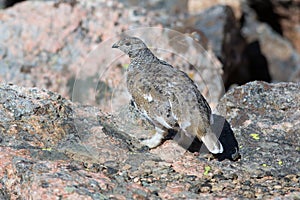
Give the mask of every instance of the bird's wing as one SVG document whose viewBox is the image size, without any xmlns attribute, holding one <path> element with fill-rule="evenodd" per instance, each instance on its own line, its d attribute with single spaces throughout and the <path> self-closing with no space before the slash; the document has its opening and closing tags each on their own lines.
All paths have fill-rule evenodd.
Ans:
<svg viewBox="0 0 300 200">
<path fill-rule="evenodd" d="M 148 66 L 150 70 L 145 71 L 141 72 L 137 72 L 133 75 L 129 74 L 128 79 L 129 77 L 128 88 L 139 110 L 151 121 L 155 124 L 161 126 L 165 128 L 170 129 L 175 127 L 177 123 L 176 116 L 172 115 L 171 109 L 172 105 L 171 99 L 172 97 L 172 88 L 170 88 L 169 79 L 173 79 L 175 75 L 169 76 L 172 74 L 167 74 L 161 71 L 161 68 L 155 64 L 155 66 Z M 134 78 L 134 81 L 131 82 L 129 81 Z"/>
</svg>

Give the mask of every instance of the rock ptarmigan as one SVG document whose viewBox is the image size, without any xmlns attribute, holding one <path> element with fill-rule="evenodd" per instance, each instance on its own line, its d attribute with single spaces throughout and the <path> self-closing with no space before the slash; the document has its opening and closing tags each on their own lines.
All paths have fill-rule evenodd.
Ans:
<svg viewBox="0 0 300 200">
<path fill-rule="evenodd" d="M 135 107 L 150 121 L 155 125 L 156 133 L 149 139 L 141 141 L 150 148 L 154 148 L 161 144 L 162 140 L 166 137 L 169 129 L 174 129 L 180 131 L 180 136 L 179 143 L 184 144 L 189 144 L 196 137 L 202 141 L 210 152 L 214 154 L 222 153 L 223 149 L 222 145 L 211 129 L 212 116 L 210 107 L 205 99 L 201 94 L 193 80 L 185 73 L 173 67 L 169 64 L 159 59 L 150 51 L 142 40 L 136 37 L 124 37 L 113 45 L 112 48 L 117 48 L 127 54 L 130 58 L 131 62 L 127 70 L 127 77 L 126 81 L 128 90 L 132 97 Z"/>
</svg>

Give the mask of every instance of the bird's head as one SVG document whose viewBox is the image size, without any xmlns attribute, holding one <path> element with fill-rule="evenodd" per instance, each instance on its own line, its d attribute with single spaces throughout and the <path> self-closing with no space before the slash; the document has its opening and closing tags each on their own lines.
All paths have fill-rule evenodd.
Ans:
<svg viewBox="0 0 300 200">
<path fill-rule="evenodd" d="M 123 38 L 114 44 L 113 44 L 112 48 L 116 48 L 119 49 L 128 55 L 129 55 L 130 58 L 136 58 L 134 57 L 138 56 L 139 52 L 144 49 L 147 49 L 147 47 L 145 43 L 140 39 L 136 37 L 125 37 Z"/>
</svg>

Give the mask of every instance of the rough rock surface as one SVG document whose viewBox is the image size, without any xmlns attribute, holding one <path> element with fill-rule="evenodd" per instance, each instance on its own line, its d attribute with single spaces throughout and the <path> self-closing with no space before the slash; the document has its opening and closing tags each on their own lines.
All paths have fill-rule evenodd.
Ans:
<svg viewBox="0 0 300 200">
<path fill-rule="evenodd" d="M 259 23 L 264 12 L 256 14 L 253 18 L 253 11 L 246 1 L 216 0 L 207 2 L 193 1 L 183 1 L 179 9 L 172 1 L 151 1 L 146 4 L 128 0 L 112 1 L 89 1 L 62 0 L 58 1 L 25 1 L 0 11 L 0 65 L 0 79 L 20 85 L 27 86 L 36 86 L 60 93 L 63 97 L 72 98 L 73 84 L 77 79 L 88 86 L 97 84 L 98 71 L 105 71 L 99 67 L 101 63 L 106 63 L 104 59 L 91 56 L 90 52 L 95 52 L 96 46 L 110 38 L 126 30 L 142 27 L 162 27 L 175 29 L 181 27 L 181 32 L 193 37 L 207 50 L 214 60 L 217 55 L 223 63 L 214 61 L 218 69 L 223 65 L 224 71 L 223 76 L 225 88 L 228 89 L 231 84 L 243 84 L 249 81 L 257 80 L 272 81 L 299 81 L 300 77 L 298 44 L 299 28 L 299 6 L 296 1 L 251 1 L 256 6 L 268 4 L 273 5 L 274 12 L 281 17 L 278 22 L 282 27 L 282 35 L 276 33 L 272 28 L 272 22 L 265 22 L 271 25 Z M 176 51 L 161 55 L 168 61 L 182 64 L 184 69 L 188 69 L 191 76 L 198 80 L 203 93 L 209 88 L 213 104 L 222 94 L 220 82 L 210 83 L 215 79 L 209 76 L 206 88 L 200 84 L 207 81 L 201 79 L 199 75 L 187 62 L 178 62 L 183 56 Z M 115 83 L 101 80 L 108 91 L 116 90 Z M 101 94 L 96 101 L 93 99 L 85 103 L 98 104 L 108 94 Z M 208 73 L 213 76 L 221 76 L 223 71 Z M 186 55 L 190 54 L 189 48 L 179 49 Z M 176 15 L 168 15 L 169 10 L 173 10 Z M 152 34 L 147 33 L 152 37 L 152 41 L 156 41 Z M 244 38 L 240 36 L 240 28 L 242 31 Z M 87 92 L 86 96 L 96 96 Z M 172 40 L 172 36 L 167 36 L 166 39 Z M 83 77 L 76 77 L 79 73 Z M 109 74 L 105 77 L 110 80 Z M 117 77 L 122 77 L 122 72 Z M 89 88 L 89 92 L 95 88 Z M 112 20 L 102 20 L 108 18 Z"/>
<path fill-rule="evenodd" d="M 167 13 L 172 15 L 177 14 L 181 14 L 187 12 L 187 8 L 188 0 L 175 0 L 177 1 L 171 0 L 151 0 L 145 1 L 127 0 L 119 0 L 119 2 L 121 2 L 127 7 L 138 7 L 143 8 L 147 10 L 159 10 Z"/>
<path fill-rule="evenodd" d="M 182 198 L 195 199 L 204 198 L 209 199 L 227 197 L 236 199 L 253 198 L 268 198 L 282 197 L 286 199 L 299 198 L 300 192 L 299 182 L 300 182 L 299 161 L 299 102 L 300 85 L 295 83 L 267 84 L 263 82 L 253 82 L 229 91 L 221 101 L 220 110 L 225 110 L 223 114 L 230 122 L 241 148 L 241 158 L 235 162 L 226 159 L 222 161 L 209 158 L 207 154 L 200 154 L 182 150 L 173 140 L 167 140 L 159 147 L 150 151 L 139 143 L 134 133 L 145 129 L 151 131 L 152 127 L 132 110 L 125 108 L 117 115 L 113 116 L 103 113 L 97 108 L 75 104 L 52 92 L 35 88 L 25 88 L 12 85 L 1 84 L 0 107 L 1 114 L 0 123 L 1 131 L 0 194 L 2 199 L 30 198 L 35 199 L 43 198 L 86 199 L 128 198 L 133 199 L 175 199 Z M 126 115 L 125 122 L 122 113 Z"/>
<path fill-rule="evenodd" d="M 265 22 L 269 24 L 276 32 L 284 36 L 290 40 L 295 48 L 297 49 L 298 53 L 300 53 L 300 28 L 299 30 L 300 24 L 300 0 L 279 0 L 259 1 L 255 0 L 250 1 L 248 0 L 248 4 L 255 10 L 258 16 L 259 21 Z"/>
<path fill-rule="evenodd" d="M 230 80 L 234 77 L 229 76 L 237 69 L 246 68 L 245 57 L 243 53 L 246 47 L 246 43 L 245 39 L 241 36 L 238 22 L 234 15 L 233 11 L 230 6 L 222 5 L 217 5 L 208 9 L 196 14 L 189 17 L 183 21 L 182 25 L 174 28 L 182 32 L 186 32 L 190 31 L 196 39 L 200 40 L 204 43 L 203 41 L 206 37 L 208 41 L 207 43 L 208 49 L 211 48 L 215 55 L 218 57 L 222 64 L 224 73 L 223 72 L 222 76 L 226 89 L 231 82 L 232 81 L 234 82 L 238 80 Z M 245 79 L 246 74 L 243 74 L 243 78 Z"/>
<path fill-rule="evenodd" d="M 162 27 L 168 27 L 172 22 L 177 20 L 176 16 L 166 20 L 164 12 L 147 10 L 136 7 L 126 7 L 122 4 L 114 1 L 81 1 L 75 4 L 33 1 L 26 1 L 2 11 L 0 16 L 0 33 L 0 79 L 16 84 L 26 86 L 36 86 L 40 88 L 46 88 L 59 93 L 64 97 L 74 98 L 74 84 L 83 85 L 84 89 L 79 88 L 86 103 L 91 104 L 107 104 L 106 99 L 114 93 L 125 94 L 125 89 L 122 80 L 126 63 L 129 62 L 122 58 L 116 62 L 116 58 L 121 55 L 110 49 L 111 45 L 118 39 L 116 35 L 126 30 L 133 30 L 126 33 L 138 36 L 142 35 L 144 40 L 149 44 L 160 58 L 172 63 L 176 63 L 198 82 L 201 90 L 214 105 L 223 93 L 223 85 L 221 77 L 222 73 L 222 66 L 214 54 L 193 46 L 191 39 L 187 42 L 183 34 L 179 35 L 171 31 L 162 31 Z M 119 95 L 115 102 L 125 102 L 125 95 Z M 138 29 L 134 28 L 155 26 L 156 30 Z M 98 94 L 92 93 L 99 82 Z M 182 41 L 186 45 L 177 45 Z M 80 97 L 74 99 L 82 102 Z M 60 19 L 52 21 L 56 17 Z M 108 18 L 112 20 L 102 20 Z"/>
<path fill-rule="evenodd" d="M 229 120 L 241 147 L 240 151 L 243 156 L 241 163 L 246 160 L 253 162 L 245 167 L 251 172 L 259 170 L 262 173 L 268 173 L 278 177 L 283 177 L 290 173 L 294 173 L 299 177 L 299 167 L 300 142 L 299 138 L 300 134 L 300 95 L 299 91 L 300 87 L 300 83 L 287 83 L 269 84 L 262 82 L 252 82 L 228 92 L 221 100 L 219 106 L 220 110 L 223 110 L 222 115 Z M 261 170 L 259 166 L 264 166 Z"/>
<path fill-rule="evenodd" d="M 190 1 L 188 2 L 200 11 L 194 13 L 191 18 L 189 15 L 182 26 L 181 30 L 197 33 L 199 38 L 208 37 L 209 43 L 213 44 L 214 53 L 219 57 L 222 62 L 224 71 L 223 77 L 226 90 L 232 84 L 243 84 L 250 81 L 257 80 L 263 80 L 268 82 L 289 81 L 299 82 L 300 72 L 299 51 L 297 51 L 298 46 L 299 28 L 299 1 L 233 1 L 227 0 L 223 1 L 215 0 L 210 2 Z M 195 26 L 195 17 L 201 25 L 202 26 Z"/>
<path fill-rule="evenodd" d="M 218 5 L 225 5 L 230 6 L 233 10 L 235 15 L 239 20 L 242 14 L 240 7 L 242 1 L 230 0 L 219 0 L 203 1 L 193 0 L 189 0 L 188 5 L 188 9 L 190 13 L 195 14 L 203 11 L 213 6 Z"/>
<path fill-rule="evenodd" d="M 287 39 L 283 37 L 277 32 L 268 24 L 257 21 L 258 15 L 254 11 L 249 5 L 244 3 L 242 8 L 244 12 L 243 25 L 241 29 L 243 36 L 247 39 L 248 43 L 258 42 L 260 48 L 259 48 L 266 59 L 269 73 L 270 73 L 271 77 L 274 82 L 285 81 L 299 81 L 300 62 L 300 55 L 292 44 Z"/>
</svg>

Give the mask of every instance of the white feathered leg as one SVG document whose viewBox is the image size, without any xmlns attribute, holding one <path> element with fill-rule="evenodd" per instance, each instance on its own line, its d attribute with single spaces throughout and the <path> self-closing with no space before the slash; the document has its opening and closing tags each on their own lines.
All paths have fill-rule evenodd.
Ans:
<svg viewBox="0 0 300 200">
<path fill-rule="evenodd" d="M 161 129 L 157 127 L 154 129 L 156 129 L 156 133 L 149 139 L 143 140 L 142 143 L 143 144 L 147 146 L 152 149 L 153 148 L 154 148 L 160 145 L 163 139 L 164 139 L 164 133 L 166 132 Z"/>
</svg>

